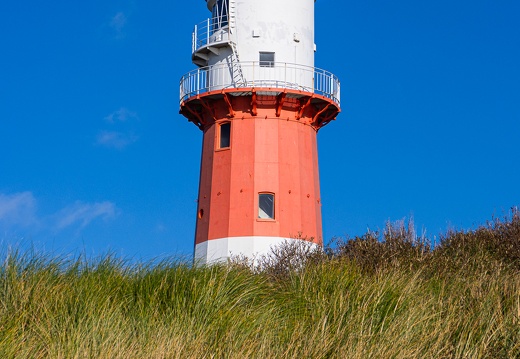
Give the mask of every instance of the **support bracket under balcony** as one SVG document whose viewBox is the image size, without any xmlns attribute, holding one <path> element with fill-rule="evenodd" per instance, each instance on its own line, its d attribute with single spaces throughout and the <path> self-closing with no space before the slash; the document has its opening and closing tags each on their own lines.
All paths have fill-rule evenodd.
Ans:
<svg viewBox="0 0 520 359">
<path fill-rule="evenodd" d="M 320 123 L 318 123 L 318 121 L 319 117 L 329 109 L 332 105 L 332 103 L 329 103 L 325 106 L 314 115 L 312 122 L 313 125 L 319 127 Z"/>
<path fill-rule="evenodd" d="M 191 109 L 191 106 L 182 103 L 180 113 L 184 115 L 189 121 L 193 123 L 201 130 L 203 130 L 204 126 L 204 121 L 203 117 L 200 113 L 196 111 Z"/>
<path fill-rule="evenodd" d="M 215 109 L 211 102 L 208 100 L 203 98 L 199 98 L 200 102 L 205 109 L 206 109 L 213 119 L 213 121 L 217 121 L 217 118 L 215 113 Z"/>
<path fill-rule="evenodd" d="M 207 48 L 209 51 L 215 55 L 219 55 L 220 53 L 220 52 L 219 48 L 214 47 L 210 46 L 207 47 Z"/>
<path fill-rule="evenodd" d="M 229 97 L 229 94 L 225 92 L 222 93 L 227 106 L 228 106 L 228 111 L 230 119 L 235 117 L 235 112 L 234 112 L 232 104 Z"/>
<path fill-rule="evenodd" d="M 257 108 L 257 94 L 255 89 L 253 87 L 252 91 L 251 112 L 253 116 L 257 116 L 258 113 Z"/>
<path fill-rule="evenodd" d="M 296 115 L 296 120 L 300 120 L 305 110 L 311 103 L 313 96 L 309 96 L 307 99 L 306 103 L 300 102 L 300 108 Z"/>
<path fill-rule="evenodd" d="M 287 94 L 287 90 L 284 91 L 277 96 L 276 113 L 276 117 L 280 117 L 282 108 Z"/>
</svg>

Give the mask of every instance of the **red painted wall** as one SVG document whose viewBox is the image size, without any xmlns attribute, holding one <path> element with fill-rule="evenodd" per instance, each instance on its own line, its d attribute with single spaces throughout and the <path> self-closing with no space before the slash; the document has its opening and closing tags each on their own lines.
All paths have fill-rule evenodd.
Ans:
<svg viewBox="0 0 520 359">
<path fill-rule="evenodd" d="M 314 96 L 308 97 L 307 105 L 303 106 L 304 100 L 290 99 L 281 105 L 277 97 L 266 95 L 256 97 L 248 96 L 228 96 L 228 101 L 224 101 L 223 94 L 211 94 L 189 101 L 183 106 L 191 106 L 190 113 L 198 113 L 196 120 L 204 130 L 199 196 L 199 208 L 196 233 L 196 244 L 209 240 L 228 237 L 249 236 L 266 236 L 302 238 L 321 244 L 323 240 L 317 147 L 317 137 L 316 114 L 331 102 L 326 99 L 319 99 L 314 105 L 309 105 Z M 270 192 L 275 194 L 275 220 L 258 220 L 258 196 L 259 192 Z M 221 122 L 231 122 L 231 146 L 226 149 L 218 149 L 218 127 Z"/>
</svg>

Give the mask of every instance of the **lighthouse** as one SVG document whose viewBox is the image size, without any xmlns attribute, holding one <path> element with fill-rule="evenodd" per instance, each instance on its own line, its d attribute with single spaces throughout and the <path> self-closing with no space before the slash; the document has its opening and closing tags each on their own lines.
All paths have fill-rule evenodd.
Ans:
<svg viewBox="0 0 520 359">
<path fill-rule="evenodd" d="M 224 261 L 233 256 L 243 256 L 253 259 L 286 242 L 305 241 L 321 246 L 323 242 L 317 144 L 317 132 L 336 117 L 340 111 L 340 82 L 334 74 L 314 66 L 314 14 L 315 0 L 205 0 L 211 15 L 195 27 L 192 36 L 192 62 L 198 67 L 180 79 L 180 113 L 202 131 L 203 139 L 196 223 L 194 258 L 197 263 L 212 263 Z"/>
</svg>

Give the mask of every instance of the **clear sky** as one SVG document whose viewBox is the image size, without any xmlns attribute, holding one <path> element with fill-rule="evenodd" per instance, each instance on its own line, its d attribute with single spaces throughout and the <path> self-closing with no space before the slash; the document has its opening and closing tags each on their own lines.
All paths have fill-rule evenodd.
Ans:
<svg viewBox="0 0 520 359">
<path fill-rule="evenodd" d="M 179 78 L 196 66 L 191 64 L 191 33 L 194 25 L 210 15 L 203 0 L 122 0 L 108 1 L 22 0 L 0 2 L 0 251 L 10 247 L 30 247 L 50 253 L 99 255 L 110 251 L 125 258 L 143 259 L 192 254 L 202 133 L 178 114 Z M 316 66 L 334 72 L 342 82 L 342 114 L 318 133 L 324 238 L 360 234 L 383 227 L 385 222 L 414 216 L 417 230 L 435 236 L 449 228 L 470 229 L 495 216 L 503 216 L 512 206 L 520 205 L 520 0 L 352 1 L 317 0 L 316 5 Z"/>
</svg>

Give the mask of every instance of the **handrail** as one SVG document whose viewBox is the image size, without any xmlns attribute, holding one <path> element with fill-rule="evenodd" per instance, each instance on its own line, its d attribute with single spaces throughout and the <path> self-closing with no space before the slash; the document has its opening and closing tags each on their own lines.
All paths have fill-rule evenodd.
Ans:
<svg viewBox="0 0 520 359">
<path fill-rule="evenodd" d="M 194 30 L 192 36 L 192 53 L 194 53 L 199 49 L 206 46 L 210 45 L 211 43 L 220 42 L 221 36 L 212 36 L 218 33 L 221 35 L 225 34 L 229 35 L 230 29 L 227 20 L 224 25 L 221 18 L 217 17 L 215 18 L 209 18 L 199 24 L 195 25 Z"/>
<path fill-rule="evenodd" d="M 196 69 L 185 74 L 180 81 L 180 103 L 193 96 L 221 89 L 238 88 L 267 88 L 290 89 L 315 93 L 330 99 L 340 105 L 340 80 L 330 72 L 321 69 L 303 65 L 286 63 L 265 63 L 255 62 L 240 62 L 241 69 L 244 75 L 245 81 L 235 81 L 233 74 L 235 70 L 232 64 L 219 64 Z"/>
</svg>

